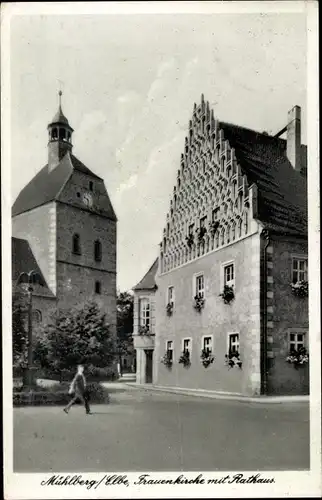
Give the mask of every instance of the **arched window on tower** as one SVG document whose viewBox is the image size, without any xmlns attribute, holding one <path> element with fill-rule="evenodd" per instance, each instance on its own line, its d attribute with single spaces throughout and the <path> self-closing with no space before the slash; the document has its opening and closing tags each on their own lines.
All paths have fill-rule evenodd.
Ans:
<svg viewBox="0 0 322 500">
<path fill-rule="evenodd" d="M 71 134 L 69 131 L 67 135 L 68 139 L 68 142 L 71 142 Z"/>
<path fill-rule="evenodd" d="M 58 131 L 56 127 L 52 129 L 52 140 L 53 140 L 57 139 L 58 135 Z"/>
<path fill-rule="evenodd" d="M 66 132 L 64 128 L 60 128 L 59 131 L 59 139 L 61 140 L 65 140 L 66 138 Z"/>
<path fill-rule="evenodd" d="M 100 241 L 98 240 L 97 239 L 94 243 L 94 260 L 98 262 L 102 260 L 102 245 Z"/>
<path fill-rule="evenodd" d="M 73 235 L 72 244 L 72 252 L 79 255 L 81 254 L 80 241 L 80 237 L 77 233 Z"/>
</svg>

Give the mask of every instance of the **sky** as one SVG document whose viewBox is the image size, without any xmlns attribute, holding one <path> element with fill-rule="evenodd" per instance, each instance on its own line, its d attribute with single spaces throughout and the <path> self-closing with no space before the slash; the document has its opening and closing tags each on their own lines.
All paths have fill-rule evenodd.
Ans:
<svg viewBox="0 0 322 500">
<path fill-rule="evenodd" d="M 306 144 L 306 53 L 306 20 L 304 14 L 216 14 L 102 15 L 26 15 L 13 17 L 10 27 L 11 151 L 11 193 L 13 202 L 22 188 L 47 162 L 47 126 L 58 109 L 58 89 L 63 89 L 62 108 L 73 129 L 73 153 L 94 172 L 103 178 L 118 219 L 117 264 L 118 290 L 130 290 L 143 276 L 157 256 L 186 134 L 194 103 L 200 101 L 202 92 L 218 119 L 261 131 L 276 133 L 286 125 L 288 111 L 296 104 L 302 107 L 302 142 Z"/>
</svg>

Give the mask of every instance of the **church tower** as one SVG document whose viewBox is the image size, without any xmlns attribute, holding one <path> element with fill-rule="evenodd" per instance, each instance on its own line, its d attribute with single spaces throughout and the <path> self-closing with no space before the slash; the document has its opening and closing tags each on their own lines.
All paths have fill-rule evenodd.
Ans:
<svg viewBox="0 0 322 500">
<path fill-rule="evenodd" d="M 59 90 L 59 108 L 52 121 L 48 126 L 49 141 L 48 144 L 48 166 L 49 170 L 54 169 L 58 165 L 60 161 L 67 152 L 68 151 L 72 152 L 72 135 L 73 129 L 69 124 L 68 120 L 64 115 L 62 110 L 61 103 L 62 92 Z"/>
<path fill-rule="evenodd" d="M 13 236 L 27 241 L 50 292 L 56 300 L 56 307 L 65 309 L 91 301 L 97 302 L 106 313 L 108 321 L 114 331 L 116 327 L 116 233 L 117 219 L 103 180 L 77 158 L 73 153 L 72 136 L 73 130 L 62 110 L 61 99 L 63 93 L 59 92 L 59 105 L 57 113 L 47 127 L 49 136 L 48 147 L 48 162 L 21 191 L 12 207 L 12 220 Z M 95 163 L 95 150 L 91 161 Z M 26 273 L 31 270 L 23 269 Z M 45 310 L 42 317 L 46 317 Z"/>
</svg>

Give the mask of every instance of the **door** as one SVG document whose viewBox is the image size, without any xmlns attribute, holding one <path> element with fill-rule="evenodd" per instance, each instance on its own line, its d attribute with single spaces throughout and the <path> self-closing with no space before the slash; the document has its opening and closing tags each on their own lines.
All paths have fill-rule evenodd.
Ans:
<svg viewBox="0 0 322 500">
<path fill-rule="evenodd" d="M 145 350 L 146 360 L 145 380 L 145 383 L 152 383 L 153 365 L 153 350 Z"/>
</svg>

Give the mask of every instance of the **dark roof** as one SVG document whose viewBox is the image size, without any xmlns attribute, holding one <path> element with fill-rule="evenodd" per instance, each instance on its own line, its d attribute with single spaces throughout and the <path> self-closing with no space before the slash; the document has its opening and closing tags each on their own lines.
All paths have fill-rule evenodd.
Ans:
<svg viewBox="0 0 322 500">
<path fill-rule="evenodd" d="M 141 281 L 134 287 L 133 286 L 133 290 L 155 290 L 157 287 L 155 280 L 156 273 L 158 268 L 158 258 L 157 258 L 152 265 Z"/>
<path fill-rule="evenodd" d="M 14 216 L 45 204 L 56 199 L 61 190 L 68 180 L 75 169 L 94 178 L 102 180 L 101 178 L 96 175 L 79 160 L 73 155 L 67 152 L 57 166 L 53 170 L 49 171 L 48 164 L 44 166 L 22 190 L 14 203 L 12 210 L 12 215 Z"/>
<path fill-rule="evenodd" d="M 222 122 L 219 123 L 224 132 L 224 138 L 229 141 L 230 146 L 235 149 L 235 153 L 243 173 L 247 176 L 249 185 L 256 183 L 258 190 L 258 217 L 268 229 L 281 233 L 291 235 L 307 235 L 307 184 L 305 176 L 293 168 L 286 155 L 286 143 L 284 139 L 274 137 L 241 127 Z M 306 168 L 306 146 L 302 146 L 303 167 Z"/>
<path fill-rule="evenodd" d="M 28 241 L 27 240 L 13 237 L 12 240 L 12 280 L 15 285 L 21 273 L 28 273 L 31 271 L 35 271 L 39 277 L 39 281 L 33 285 L 34 293 L 38 295 L 42 295 L 48 297 L 54 297 L 54 295 L 49 288 L 39 267 Z"/>
<path fill-rule="evenodd" d="M 59 108 L 52 121 L 51 124 L 58 123 L 63 123 L 69 125 L 68 119 L 65 116 L 62 111 L 62 109 L 60 105 Z"/>
</svg>

